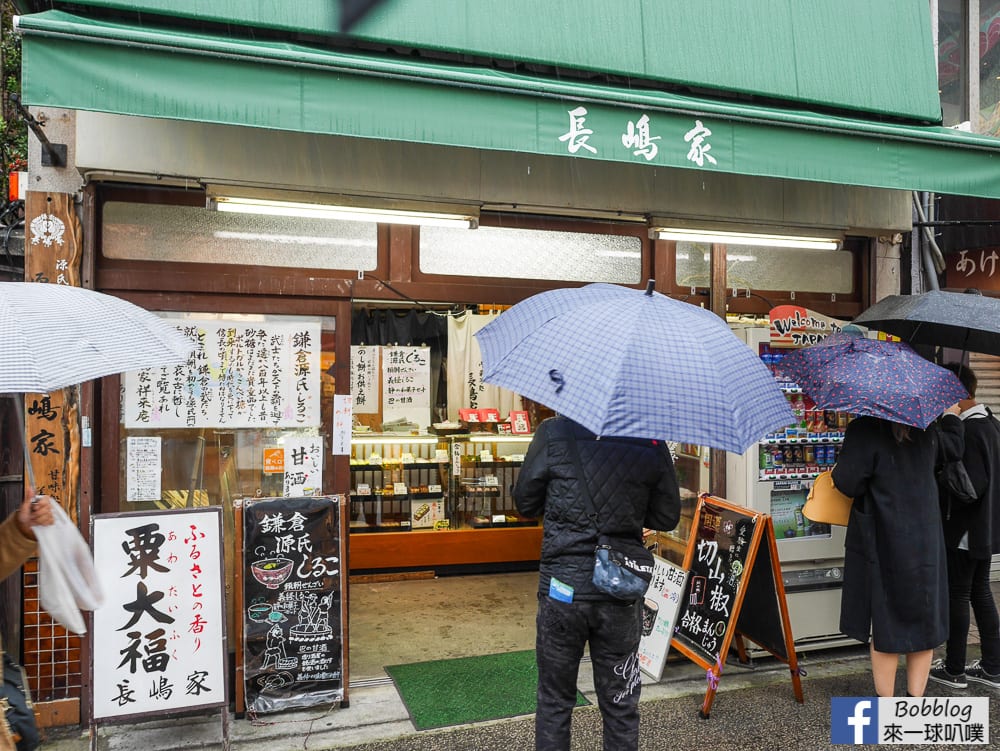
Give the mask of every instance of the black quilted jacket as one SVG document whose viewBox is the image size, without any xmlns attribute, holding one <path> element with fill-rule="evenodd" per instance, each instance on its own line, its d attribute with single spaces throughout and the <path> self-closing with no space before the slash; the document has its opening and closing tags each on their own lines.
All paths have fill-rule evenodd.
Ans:
<svg viewBox="0 0 1000 751">
<path fill-rule="evenodd" d="M 514 489 L 514 497 L 518 510 L 525 516 L 543 519 L 543 538 L 540 565 L 539 592 L 548 593 L 550 576 L 574 587 L 574 599 L 613 599 L 595 589 L 591 582 L 595 548 L 599 533 L 640 540 L 643 527 L 665 531 L 672 530 L 678 522 L 680 511 L 679 491 L 671 458 L 664 442 L 636 439 L 597 437 L 573 421 L 561 416 L 545 420 L 540 424 L 530 445 Z M 596 528 L 588 517 L 588 503 L 581 489 L 568 438 L 575 433 L 581 463 L 598 513 Z"/>
</svg>

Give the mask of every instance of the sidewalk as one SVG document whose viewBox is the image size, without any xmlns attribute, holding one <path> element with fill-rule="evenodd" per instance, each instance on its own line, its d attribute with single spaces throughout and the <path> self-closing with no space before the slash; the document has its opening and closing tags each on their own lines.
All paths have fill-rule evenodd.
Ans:
<svg viewBox="0 0 1000 751">
<path fill-rule="evenodd" d="M 709 720 L 697 717 L 706 689 L 705 672 L 686 659 L 668 661 L 661 681 L 654 683 L 644 676 L 641 710 L 641 748 L 704 749 L 801 749 L 805 751 L 828 747 L 830 735 L 830 698 L 834 696 L 873 696 L 867 648 L 862 645 L 799 653 L 804 703 L 797 704 L 787 666 L 769 657 L 755 659 L 750 666 L 742 666 L 733 658 L 725 665 Z M 414 751 L 508 749 L 534 748 L 533 716 L 427 731 L 416 731 L 394 686 L 387 677 L 351 683 L 349 706 L 261 716 L 256 724 L 247 718 L 229 720 L 231 747 L 237 751 L 313 751 L 325 749 L 356 749 L 360 751 Z M 97 747 L 103 751 L 165 751 L 222 748 L 222 724 L 219 712 L 211 716 L 181 717 L 139 723 L 99 726 Z M 600 749 L 600 723 L 589 662 L 581 664 L 579 688 L 593 704 L 574 712 L 574 749 Z M 85 729 L 64 728 L 49 730 L 42 751 L 88 751 L 91 742 Z M 978 684 L 957 692 L 930 682 L 927 696 L 987 696 L 1000 699 L 1000 692 Z M 978 657 L 978 634 L 974 624 L 970 632 L 969 661 Z M 1000 734 L 996 715 L 1000 702 L 991 702 L 991 728 Z M 897 679 L 897 693 L 906 690 L 902 668 Z M 1000 582 L 993 582 L 994 594 L 1000 593 Z"/>
<path fill-rule="evenodd" d="M 816 690 L 822 679 L 839 679 L 844 695 L 869 696 L 872 692 L 867 651 L 859 647 L 807 653 L 799 661 L 806 674 L 802 680 L 805 705 L 797 705 L 786 665 L 769 658 L 758 660 L 750 667 L 729 663 L 723 673 L 709 721 L 697 716 L 706 689 L 705 672 L 689 661 L 669 662 L 660 683 L 646 683 L 643 688 L 642 713 L 644 733 L 662 729 L 675 749 L 680 735 L 695 737 L 710 731 L 713 747 L 762 749 L 759 738 L 745 747 L 738 738 L 719 737 L 717 732 L 737 720 L 735 731 L 740 735 L 757 725 L 771 733 L 801 733 L 801 711 L 808 706 L 826 720 L 825 738 L 829 739 L 829 689 Z M 291 751 L 295 749 L 333 749 L 361 747 L 368 749 L 475 749 L 533 747 L 532 717 L 431 731 L 416 732 L 392 682 L 380 681 L 368 686 L 352 687 L 350 707 L 266 715 L 256 727 L 249 719 L 230 720 L 231 747 L 240 751 Z M 216 716 L 175 718 L 128 725 L 107 725 L 98 729 L 98 747 L 104 751 L 157 751 L 222 748 L 221 718 Z M 573 732 L 579 731 L 581 748 L 599 748 L 600 725 L 588 662 L 581 665 L 580 688 L 594 706 L 576 710 Z M 63 729 L 50 732 L 43 751 L 83 751 L 91 747 L 84 731 Z M 731 699 L 746 692 L 750 688 L 750 713 L 740 710 L 734 715 Z M 706 748 L 704 739 L 694 747 Z"/>
</svg>

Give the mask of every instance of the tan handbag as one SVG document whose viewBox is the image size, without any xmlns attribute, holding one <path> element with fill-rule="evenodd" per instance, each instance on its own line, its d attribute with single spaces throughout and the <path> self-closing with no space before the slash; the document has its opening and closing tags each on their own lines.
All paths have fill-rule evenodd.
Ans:
<svg viewBox="0 0 1000 751">
<path fill-rule="evenodd" d="M 825 470 L 816 477 L 805 504 L 801 511 L 804 516 L 814 522 L 843 526 L 847 526 L 853 499 L 840 492 L 833 484 L 831 470 Z"/>
</svg>

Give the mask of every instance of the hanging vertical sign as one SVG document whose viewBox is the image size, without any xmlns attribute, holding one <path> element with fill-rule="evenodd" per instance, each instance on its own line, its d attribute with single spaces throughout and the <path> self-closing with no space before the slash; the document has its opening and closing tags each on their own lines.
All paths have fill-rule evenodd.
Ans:
<svg viewBox="0 0 1000 751">
<path fill-rule="evenodd" d="M 353 411 L 357 414 L 377 414 L 379 409 L 379 382 L 378 378 L 381 348 L 377 346 L 351 346 L 350 363 L 350 392 L 353 398 Z"/>
<path fill-rule="evenodd" d="M 221 508 L 99 515 L 93 518 L 94 564 L 106 601 L 93 614 L 93 717 L 118 718 L 227 705 L 226 632 L 222 559 Z"/>
<path fill-rule="evenodd" d="M 77 492 L 80 468 L 79 391 L 74 387 L 43 394 L 25 394 L 25 440 L 38 493 L 48 495 L 57 500 L 73 520 L 77 519 Z M 25 281 L 73 286 L 80 286 L 80 269 L 82 254 L 82 228 L 76 213 L 73 194 L 27 191 L 25 206 Z"/>
<path fill-rule="evenodd" d="M 193 342 L 194 348 L 185 366 L 152 368 L 126 373 L 123 378 L 123 420 L 127 428 L 242 428 L 265 427 L 299 428 L 320 426 L 320 321 L 308 319 L 294 321 L 270 319 L 250 322 L 192 315 L 160 314 L 176 321 L 176 327 Z"/>
<path fill-rule="evenodd" d="M 394 346 L 382 347 L 382 406 L 383 424 L 395 422 L 411 422 L 426 428 L 431 422 L 430 385 L 430 347 Z"/>
<path fill-rule="evenodd" d="M 243 547 L 243 621 L 244 683 L 247 709 L 260 713 L 332 703 L 344 699 L 343 652 L 343 590 L 346 577 L 343 566 L 339 497 L 301 497 L 247 501 L 242 511 Z"/>
</svg>

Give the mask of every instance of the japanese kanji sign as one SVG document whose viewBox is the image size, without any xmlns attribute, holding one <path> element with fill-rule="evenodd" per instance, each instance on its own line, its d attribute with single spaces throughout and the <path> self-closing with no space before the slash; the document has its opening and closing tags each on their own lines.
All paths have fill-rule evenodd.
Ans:
<svg viewBox="0 0 1000 751">
<path fill-rule="evenodd" d="M 1000 290 L 1000 257 L 1000 247 L 991 247 L 971 250 L 964 250 L 946 255 L 946 287 L 958 289 L 974 288 L 984 291 L 989 290 L 993 291 Z"/>
<path fill-rule="evenodd" d="M 221 508 L 94 516 L 93 529 L 94 561 L 106 602 L 93 615 L 93 717 L 112 718 L 226 705 L 226 625 L 223 594 Z"/>
<path fill-rule="evenodd" d="M 378 377 L 381 347 L 377 346 L 352 345 L 351 349 L 350 368 L 350 388 L 353 399 L 353 411 L 357 414 L 376 414 L 379 410 L 379 381 Z"/>
<path fill-rule="evenodd" d="M 708 689 L 700 712 L 703 717 L 708 717 L 730 647 L 735 640 L 741 661 L 747 661 L 744 639 L 749 639 L 789 666 L 796 700 L 804 701 L 771 516 L 704 494 L 699 497 L 684 562 L 689 578 L 684 588 L 672 642 L 673 648 L 707 671 Z"/>
<path fill-rule="evenodd" d="M 687 571 L 658 556 L 654 556 L 654 569 L 653 576 L 644 598 L 642 635 L 637 654 L 640 669 L 657 680 L 661 678 L 670 644 L 675 629 L 678 610 L 686 584 Z"/>
<path fill-rule="evenodd" d="M 163 315 L 176 320 L 177 328 L 196 344 L 188 362 L 174 367 L 145 369 L 124 374 L 123 418 L 127 428 L 290 427 L 320 427 L 320 344 L 321 324 L 316 320 L 243 322 L 208 317 Z"/>
<path fill-rule="evenodd" d="M 344 698 L 343 653 L 343 584 L 345 580 L 340 533 L 339 497 L 302 497 L 248 501 L 243 509 L 244 677 L 247 709 L 261 713 L 331 703 Z"/>
<path fill-rule="evenodd" d="M 394 346 L 382 347 L 382 405 L 383 423 L 392 422 L 396 420 L 408 420 L 422 427 L 429 425 L 431 421 L 430 386 L 430 347 Z"/>
</svg>

